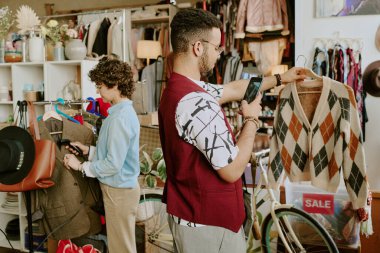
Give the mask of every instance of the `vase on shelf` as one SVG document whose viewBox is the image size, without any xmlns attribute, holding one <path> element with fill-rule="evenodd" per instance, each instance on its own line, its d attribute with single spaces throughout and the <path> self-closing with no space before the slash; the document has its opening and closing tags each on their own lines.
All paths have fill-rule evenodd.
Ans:
<svg viewBox="0 0 380 253">
<path fill-rule="evenodd" d="M 0 63 L 4 63 L 5 47 L 5 40 L 4 38 L 0 38 Z"/>
<path fill-rule="evenodd" d="M 46 60 L 49 61 L 53 61 L 54 59 L 54 45 L 52 41 L 46 41 L 46 46 L 45 44 L 46 50 Z"/>
<path fill-rule="evenodd" d="M 29 61 L 32 62 L 43 62 L 45 57 L 45 51 L 44 40 L 42 37 L 42 36 L 41 32 L 34 31 L 30 31 L 30 36 L 28 40 L 29 56 Z"/>
<path fill-rule="evenodd" d="M 65 46 L 65 53 L 66 57 L 70 60 L 82 60 L 86 57 L 87 49 L 84 43 L 79 39 L 70 39 Z"/>
<path fill-rule="evenodd" d="M 54 53 L 53 60 L 56 61 L 61 61 L 65 60 L 64 53 L 64 48 L 62 42 L 56 42 L 54 46 Z"/>
</svg>

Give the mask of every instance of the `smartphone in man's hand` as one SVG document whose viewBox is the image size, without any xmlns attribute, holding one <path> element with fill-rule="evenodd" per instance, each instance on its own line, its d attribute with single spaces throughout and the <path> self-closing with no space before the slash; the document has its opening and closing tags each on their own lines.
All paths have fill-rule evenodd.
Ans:
<svg viewBox="0 0 380 253">
<path fill-rule="evenodd" d="M 262 78 L 256 77 L 252 77 L 249 83 L 243 99 L 250 103 L 254 100 L 260 91 L 260 90 L 262 83 Z"/>
</svg>

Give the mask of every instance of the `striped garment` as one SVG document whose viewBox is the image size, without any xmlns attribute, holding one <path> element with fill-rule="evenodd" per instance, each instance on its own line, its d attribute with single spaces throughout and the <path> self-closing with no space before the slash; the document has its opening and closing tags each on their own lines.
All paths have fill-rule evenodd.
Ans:
<svg viewBox="0 0 380 253">
<path fill-rule="evenodd" d="M 336 192 L 339 185 L 342 171 L 346 187 L 354 209 L 363 208 L 367 202 L 368 186 L 366 175 L 364 152 L 362 144 L 361 130 L 355 98 L 353 91 L 350 87 L 326 77 L 323 77 L 323 84 L 320 98 L 316 108 L 311 124 L 305 114 L 298 96 L 296 83 L 288 84 L 282 91 L 277 102 L 273 133 L 270 146 L 270 168 L 268 172 L 271 187 L 277 188 L 285 172 L 292 182 L 300 181 L 311 181 L 311 184 L 330 192 Z"/>
</svg>

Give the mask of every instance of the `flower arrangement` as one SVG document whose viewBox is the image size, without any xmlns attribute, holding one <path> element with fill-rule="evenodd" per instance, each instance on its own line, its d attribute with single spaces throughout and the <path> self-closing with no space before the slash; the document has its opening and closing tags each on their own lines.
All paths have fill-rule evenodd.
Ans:
<svg viewBox="0 0 380 253">
<path fill-rule="evenodd" d="M 166 172 L 166 165 L 164 160 L 163 157 L 162 149 L 160 148 L 156 148 L 152 153 L 152 154 L 151 158 L 145 151 L 142 151 L 143 155 L 143 157 L 140 162 L 140 169 L 141 173 L 144 177 L 144 184 L 151 188 L 153 188 L 157 186 L 157 178 L 165 182 L 167 177 Z"/>
<path fill-rule="evenodd" d="M 9 10 L 8 6 L 6 6 L 1 8 L 0 9 L 0 39 L 5 39 L 8 33 L 10 28 L 13 24 L 14 20 L 13 19 L 12 12 L 13 11 Z"/>
<path fill-rule="evenodd" d="M 78 38 L 78 33 L 75 29 L 71 28 L 67 29 L 67 30 L 65 34 L 67 35 L 65 36 L 69 38 L 67 39 L 74 39 Z"/>
<path fill-rule="evenodd" d="M 57 44 L 57 42 L 62 42 L 63 38 L 62 37 L 63 32 L 62 25 L 60 28 L 57 20 L 51 19 L 46 24 L 46 26 L 41 26 L 41 30 L 43 35 L 48 39 L 50 40 L 55 44 Z"/>
<path fill-rule="evenodd" d="M 33 9 L 26 5 L 22 5 L 17 11 L 16 14 L 17 28 L 19 29 L 19 33 L 23 35 L 40 27 L 40 23 L 41 23 L 39 18 Z"/>
<path fill-rule="evenodd" d="M 47 22 L 46 26 L 42 26 L 42 33 L 55 44 L 58 42 L 63 42 L 68 40 L 77 38 L 78 36 L 78 32 L 73 28 L 69 28 L 69 24 L 64 24 L 60 26 L 59 25 L 58 21 L 57 21 L 53 19 Z"/>
</svg>

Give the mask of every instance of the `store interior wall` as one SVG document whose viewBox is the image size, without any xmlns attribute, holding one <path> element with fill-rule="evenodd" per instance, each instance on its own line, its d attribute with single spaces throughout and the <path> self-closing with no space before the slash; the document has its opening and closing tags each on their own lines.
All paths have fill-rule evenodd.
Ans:
<svg viewBox="0 0 380 253">
<path fill-rule="evenodd" d="M 45 1 L 39 0 L 0 0 L 0 6 L 9 6 L 10 9 L 15 11 L 22 5 L 28 5 L 40 16 L 45 16 L 45 3 L 54 4 L 54 10 L 59 11 L 65 11 L 87 9 L 100 9 L 113 8 L 111 7 L 119 8 L 123 6 L 136 6 L 157 4 L 161 1 L 157 0 L 109 0 L 105 1 L 93 0 L 49 0 Z M 192 0 L 177 0 L 176 3 L 193 2 L 197 2 Z"/>
<path fill-rule="evenodd" d="M 295 56 L 303 55 L 307 57 L 307 62 L 306 66 L 311 67 L 313 54 L 315 45 L 315 38 L 333 38 L 338 32 L 340 38 L 361 38 L 363 42 L 362 55 L 362 71 L 364 72 L 366 66 L 372 62 L 380 59 L 380 53 L 375 46 L 375 34 L 380 22 L 379 15 L 354 15 L 343 17 L 319 18 L 315 18 L 315 1 L 295 0 L 295 25 L 296 29 L 295 34 Z M 380 98 L 372 97 L 371 95 L 367 95 L 366 103 L 368 116 L 369 120 L 366 125 L 366 139 L 364 145 L 367 167 L 367 177 L 369 178 L 370 188 L 376 191 L 380 191 Z M 304 64 L 304 60 L 301 56 L 295 65 L 300 66 Z"/>
</svg>

